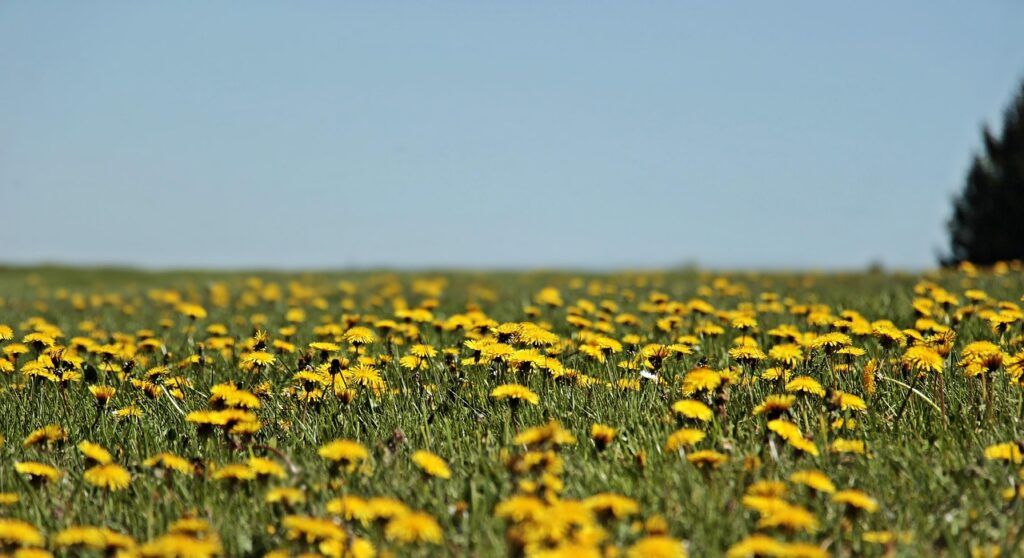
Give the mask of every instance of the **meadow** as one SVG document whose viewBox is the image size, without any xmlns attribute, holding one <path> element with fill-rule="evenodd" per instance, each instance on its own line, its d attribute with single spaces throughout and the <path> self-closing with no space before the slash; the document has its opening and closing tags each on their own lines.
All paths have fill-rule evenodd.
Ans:
<svg viewBox="0 0 1024 558">
<path fill-rule="evenodd" d="M 707 273 L 698 271 L 613 273 L 234 273 L 8 268 L 0 272 L 0 556 L 458 556 L 613 557 L 1024 556 L 1024 335 L 1024 273 L 1017 263 L 921 273 Z"/>
</svg>

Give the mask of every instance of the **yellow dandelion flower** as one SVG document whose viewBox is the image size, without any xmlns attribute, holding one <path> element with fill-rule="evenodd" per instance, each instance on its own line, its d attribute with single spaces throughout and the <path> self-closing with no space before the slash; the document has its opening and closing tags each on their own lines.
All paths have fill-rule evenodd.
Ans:
<svg viewBox="0 0 1024 558">
<path fill-rule="evenodd" d="M 617 435 L 617 430 L 610 426 L 598 423 L 594 423 L 591 428 L 590 437 L 599 451 L 602 451 L 610 445 Z"/>
<path fill-rule="evenodd" d="M 15 546 L 42 546 L 45 541 L 44 537 L 36 527 L 22 520 L 10 518 L 0 518 L 0 548 L 8 545 Z"/>
<path fill-rule="evenodd" d="M 686 457 L 689 462 L 699 467 L 706 467 L 717 468 L 728 461 L 728 456 L 719 452 L 712 450 L 701 450 L 690 453 Z"/>
<path fill-rule="evenodd" d="M 823 397 L 827 394 L 819 382 L 809 376 L 803 375 L 794 378 L 787 383 L 785 387 L 787 392 L 803 393 Z"/>
<path fill-rule="evenodd" d="M 818 492 L 827 493 L 831 494 L 835 492 L 836 488 L 828 476 L 820 471 L 811 469 L 813 470 L 803 470 L 792 473 L 789 478 L 792 483 L 804 485 Z"/>
<path fill-rule="evenodd" d="M 494 388 L 490 393 L 490 397 L 499 400 L 503 400 L 507 399 L 516 402 L 523 401 L 532 405 L 537 405 L 539 402 L 539 396 L 527 387 L 519 384 L 504 384 Z"/>
<path fill-rule="evenodd" d="M 626 551 L 626 558 L 687 558 L 687 552 L 682 542 L 674 538 L 661 535 L 663 536 L 647 536 L 642 538 L 629 547 Z"/>
<path fill-rule="evenodd" d="M 1005 461 L 1016 464 L 1022 463 L 1022 456 L 1021 445 L 1015 442 L 1008 442 L 999 444 L 991 445 L 985 448 L 984 453 L 985 459 L 991 461 Z"/>
<path fill-rule="evenodd" d="M 51 466 L 42 463 L 34 462 L 16 462 L 14 466 L 16 472 L 25 475 L 35 482 L 50 482 L 55 481 L 61 477 L 62 473 L 57 469 Z"/>
<path fill-rule="evenodd" d="M 366 461 L 369 457 L 369 452 L 363 445 L 356 441 L 345 439 L 340 439 L 331 442 L 319 448 L 318 455 L 324 459 L 331 462 L 338 467 L 344 469 L 348 472 L 353 472 L 359 464 Z"/>
<path fill-rule="evenodd" d="M 77 446 L 80 452 L 86 457 L 89 462 L 102 465 L 108 464 L 112 462 L 112 456 L 106 449 L 99 445 L 89 441 L 82 441 Z"/>
<path fill-rule="evenodd" d="M 87 483 L 96 487 L 112 491 L 118 491 L 127 488 L 131 481 L 131 477 L 128 471 L 122 466 L 115 464 L 96 465 L 85 471 L 83 478 Z"/>
<path fill-rule="evenodd" d="M 449 479 L 451 476 L 451 472 L 445 460 L 433 453 L 423 450 L 418 450 L 412 454 L 412 461 L 427 475 L 443 479 Z"/>
<path fill-rule="evenodd" d="M 385 527 L 385 537 L 389 540 L 405 544 L 422 543 L 441 544 L 443 540 L 443 532 L 436 519 L 426 513 L 418 512 L 412 512 L 392 518 Z"/>
<path fill-rule="evenodd" d="M 687 399 L 675 402 L 672 406 L 672 410 L 683 417 L 704 422 L 709 422 L 713 417 L 713 413 L 710 407 L 698 400 Z"/>
<path fill-rule="evenodd" d="M 846 505 L 851 508 L 861 510 L 870 513 L 874 513 L 879 507 L 877 501 L 861 491 L 854 489 L 847 489 L 835 493 L 832 497 L 833 502 Z"/>
<path fill-rule="evenodd" d="M 143 462 L 143 466 L 149 468 L 159 468 L 176 472 L 187 475 L 191 475 L 194 470 L 192 464 L 186 459 L 172 453 L 162 452 L 152 456 Z"/>
</svg>

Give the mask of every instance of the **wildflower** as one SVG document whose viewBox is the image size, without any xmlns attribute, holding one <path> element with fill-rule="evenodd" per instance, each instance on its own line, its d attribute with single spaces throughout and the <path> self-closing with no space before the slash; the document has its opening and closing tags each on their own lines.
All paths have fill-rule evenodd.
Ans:
<svg viewBox="0 0 1024 558">
<path fill-rule="evenodd" d="M 835 486 L 827 475 L 819 471 L 813 470 L 807 470 L 797 471 L 791 474 L 789 478 L 790 481 L 797 484 L 802 484 L 818 492 L 833 494 L 836 490 Z"/>
<path fill-rule="evenodd" d="M 616 519 L 622 519 L 640 512 L 640 508 L 637 502 L 632 499 L 618 494 L 610 493 L 600 493 L 592 496 L 584 500 L 584 505 L 586 506 L 599 516 L 606 516 Z"/>
<path fill-rule="evenodd" d="M 59 470 L 51 466 L 42 463 L 34 462 L 16 462 L 14 466 L 17 473 L 25 475 L 31 479 L 34 483 L 52 482 L 60 478 L 62 474 Z"/>
<path fill-rule="evenodd" d="M 751 364 L 755 364 L 767 358 L 764 352 L 755 346 L 741 346 L 730 349 L 728 353 L 733 360 L 750 365 Z"/>
<path fill-rule="evenodd" d="M 528 388 L 519 384 L 505 384 L 496 387 L 491 392 L 490 396 L 495 399 L 499 400 L 503 400 L 507 399 L 516 402 L 524 401 L 532 405 L 537 405 L 539 401 L 539 396 Z"/>
<path fill-rule="evenodd" d="M 852 342 L 849 336 L 845 334 L 837 332 L 831 332 L 816 337 L 811 343 L 811 349 L 821 349 L 828 353 L 832 353 L 843 347 L 851 344 Z"/>
<path fill-rule="evenodd" d="M 376 337 L 372 330 L 366 327 L 359 326 L 357 327 L 353 327 L 346 331 L 343 337 L 346 341 L 354 345 L 366 345 L 372 343 L 376 340 Z"/>
<path fill-rule="evenodd" d="M 128 487 L 131 481 L 131 477 L 128 471 L 122 466 L 115 464 L 96 465 L 85 471 L 83 478 L 86 482 L 96 487 L 112 491 L 118 491 Z"/>
<path fill-rule="evenodd" d="M 875 512 L 879 508 L 877 501 L 861 491 L 853 489 L 838 491 L 832 497 L 832 501 L 840 504 L 844 504 L 853 509 L 862 510 L 869 513 Z"/>
<path fill-rule="evenodd" d="M 626 558 L 687 558 L 687 551 L 681 542 L 673 538 L 661 535 L 663 536 L 649 536 L 642 538 L 627 549 L 626 554 Z"/>
<path fill-rule="evenodd" d="M 865 454 L 865 443 L 861 440 L 850 440 L 838 438 L 831 443 L 829 450 L 834 453 L 851 453 L 861 455 Z"/>
<path fill-rule="evenodd" d="M 286 478 L 286 473 L 283 467 L 278 463 L 271 459 L 260 457 L 251 457 L 246 464 L 258 478 L 264 478 L 273 477 L 281 479 Z"/>
<path fill-rule="evenodd" d="M 686 457 L 689 462 L 699 467 L 703 467 L 707 466 L 712 468 L 716 468 L 728 461 L 728 456 L 719 452 L 712 450 L 701 450 L 690 453 Z"/>
<path fill-rule="evenodd" d="M 61 531 L 54 537 L 54 544 L 59 547 L 78 547 L 91 550 L 106 551 L 112 555 L 121 550 L 129 553 L 135 549 L 136 543 L 131 537 L 104 527 L 80 526 L 72 526 Z"/>
<path fill-rule="evenodd" d="M 43 444 L 49 445 L 62 443 L 67 440 L 67 435 L 62 427 L 55 425 L 48 425 L 30 433 L 23 442 L 23 447 L 29 447 L 34 445 Z"/>
<path fill-rule="evenodd" d="M 0 549 L 8 545 L 25 547 L 34 546 L 42 546 L 44 543 L 44 538 L 37 528 L 30 524 L 19 519 L 7 518 L 0 518 Z"/>
<path fill-rule="evenodd" d="M 764 400 L 753 409 L 753 414 L 758 415 L 764 414 L 770 417 L 777 417 L 788 411 L 796 401 L 796 397 L 792 395 L 773 395 L 766 396 Z"/>
<path fill-rule="evenodd" d="M 856 395 L 837 390 L 832 394 L 831 403 L 836 407 L 843 411 L 865 411 L 867 406 L 863 399 Z"/>
<path fill-rule="evenodd" d="M 787 392 L 803 393 L 813 395 L 820 397 L 824 397 L 826 393 L 819 382 L 808 376 L 797 376 L 788 382 L 785 387 Z"/>
<path fill-rule="evenodd" d="M 323 458 L 331 462 L 333 466 L 345 470 L 350 473 L 354 471 L 359 464 L 366 461 L 369 457 L 369 453 L 363 445 L 355 441 L 344 439 L 338 439 L 323 446 L 318 450 L 318 454 Z"/>
<path fill-rule="evenodd" d="M 810 533 L 816 532 L 819 526 L 817 519 L 810 511 L 800 506 L 779 500 L 773 505 L 761 510 L 761 517 L 757 524 L 758 528 L 764 529 L 781 528 L 794 532 L 800 531 Z"/>
<path fill-rule="evenodd" d="M 207 318 L 207 312 L 203 307 L 197 304 L 183 303 L 178 305 L 177 309 L 179 313 L 194 320 Z"/>
<path fill-rule="evenodd" d="M 286 534 L 289 539 L 301 539 L 308 543 L 330 540 L 346 540 L 347 535 L 344 529 L 332 520 L 310 516 L 298 515 L 290 515 L 282 518 L 282 526 L 286 529 Z"/>
<path fill-rule="evenodd" d="M 145 543 L 139 549 L 140 555 L 144 558 L 169 558 L 173 557 L 208 558 L 222 554 L 223 549 L 218 537 L 210 536 L 199 538 L 183 534 L 168 533 Z"/>
<path fill-rule="evenodd" d="M 991 445 L 985 448 L 984 453 L 985 459 L 991 461 L 1006 461 L 1010 463 L 1017 464 L 1022 463 L 1022 456 L 1021 445 L 1015 442 L 1008 442 L 999 444 Z"/>
<path fill-rule="evenodd" d="M 595 423 L 592 425 L 590 435 L 592 440 L 599 451 L 602 451 L 610 445 L 617 435 L 617 430 L 614 428 L 603 424 Z"/>
<path fill-rule="evenodd" d="M 429 451 L 419 450 L 412 454 L 412 460 L 423 472 L 429 476 L 448 480 L 451 476 L 451 472 L 445 460 Z"/>
<path fill-rule="evenodd" d="M 712 410 L 708 406 L 701 402 L 696 400 L 682 400 L 675 402 L 672 406 L 672 410 L 683 417 L 703 422 L 707 422 L 711 420 L 713 416 Z"/>
<path fill-rule="evenodd" d="M 241 361 L 241 367 L 245 370 L 256 370 L 271 366 L 276 362 L 276 357 L 271 353 L 264 351 L 254 351 L 243 354 Z"/>
<path fill-rule="evenodd" d="M 713 392 L 718 389 L 722 382 L 722 377 L 719 373 L 707 368 L 697 368 L 690 371 L 685 375 L 683 380 L 682 391 L 684 395 L 689 396 L 702 391 Z"/>
<path fill-rule="evenodd" d="M 276 487 L 267 491 L 264 497 L 264 501 L 271 504 L 282 503 L 291 506 L 296 506 L 300 504 L 305 503 L 306 499 L 305 493 L 301 489 L 289 487 Z"/>
<path fill-rule="evenodd" d="M 519 433 L 513 440 L 513 444 L 520 444 L 533 447 L 550 445 L 556 447 L 576 444 L 576 438 L 556 421 L 551 421 L 544 425 L 529 428 Z"/>
<path fill-rule="evenodd" d="M 82 441 L 77 446 L 79 450 L 86 458 L 88 463 L 102 465 L 108 464 L 112 462 L 112 457 L 110 453 L 100 445 L 87 441 Z"/>
<path fill-rule="evenodd" d="M 1002 364 L 1006 356 L 996 344 L 986 341 L 975 341 L 964 347 L 959 365 L 965 368 L 969 376 L 975 376 L 984 372 L 991 372 L 999 368 Z"/>
<path fill-rule="evenodd" d="M 369 505 L 366 500 L 360 497 L 352 495 L 346 495 L 331 500 L 327 503 L 326 508 L 327 512 L 348 521 L 356 521 L 365 522 L 369 520 L 371 515 Z"/>
<path fill-rule="evenodd" d="M 406 544 L 424 542 L 422 543 L 441 544 L 443 539 L 441 527 L 433 517 L 421 512 L 412 512 L 392 518 L 385 527 L 385 537 L 390 540 Z"/>
<path fill-rule="evenodd" d="M 88 388 L 90 392 L 95 398 L 97 402 L 101 407 L 106 405 L 113 398 L 117 391 L 115 387 L 107 386 L 93 385 Z"/>
<path fill-rule="evenodd" d="M 149 468 L 156 468 L 170 471 L 174 471 L 186 475 L 191 475 L 193 472 L 193 467 L 189 461 L 181 457 L 171 453 L 165 452 L 161 452 L 143 461 L 143 466 Z"/>
<path fill-rule="evenodd" d="M 367 509 L 368 517 L 372 519 L 386 521 L 398 516 L 406 514 L 410 512 L 409 508 L 402 502 L 393 498 L 383 497 L 375 497 L 367 500 Z"/>
<path fill-rule="evenodd" d="M 905 369 L 921 374 L 934 373 L 941 373 L 944 366 L 944 359 L 932 348 L 922 345 L 915 345 L 908 348 L 901 357 L 901 361 Z"/>
<path fill-rule="evenodd" d="M 793 368 L 803 361 L 803 352 L 800 346 L 795 344 L 783 343 L 772 347 L 769 351 L 768 355 L 770 359 L 788 368 Z"/>
<path fill-rule="evenodd" d="M 543 513 L 546 508 L 545 503 L 537 497 L 521 495 L 514 495 L 504 500 L 497 505 L 494 512 L 495 517 L 507 519 L 517 522 L 530 521 L 538 519 Z"/>
</svg>

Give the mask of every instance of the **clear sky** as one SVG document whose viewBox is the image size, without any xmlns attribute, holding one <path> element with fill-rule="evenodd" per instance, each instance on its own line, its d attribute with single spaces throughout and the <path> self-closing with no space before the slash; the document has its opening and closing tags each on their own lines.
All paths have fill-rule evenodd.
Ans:
<svg viewBox="0 0 1024 558">
<path fill-rule="evenodd" d="M 0 12 L 0 262 L 118 263 L 151 266 L 260 267 L 430 266 L 573 267 L 666 266 L 692 261 L 708 267 L 860 267 L 873 260 L 904 269 L 931 266 L 945 242 L 944 224 L 984 123 L 996 124 L 1024 74 L 1024 3 L 1018 0 L 847 2 L 599 2 L 258 2 L 52 2 L 5 0 Z"/>
</svg>

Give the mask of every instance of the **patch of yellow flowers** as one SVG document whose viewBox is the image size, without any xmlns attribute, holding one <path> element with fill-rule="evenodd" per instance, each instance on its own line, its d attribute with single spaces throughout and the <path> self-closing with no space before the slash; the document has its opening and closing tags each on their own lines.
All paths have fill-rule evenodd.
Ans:
<svg viewBox="0 0 1024 558">
<path fill-rule="evenodd" d="M 1020 265 L 1014 262 L 986 272 L 965 264 L 959 271 L 919 278 L 887 315 L 828 302 L 811 289 L 818 276 L 702 276 L 690 285 L 662 274 L 512 279 L 510 284 L 474 276 L 248 277 L 147 289 L 76 290 L 29 276 L 30 291 L 0 300 L 0 396 L 6 407 L 0 434 L 0 556 L 100 555 L 159 557 L 240 555 L 369 557 L 497 552 L 533 557 L 807 557 L 897 554 L 920 535 L 901 529 L 901 487 L 879 486 L 874 462 L 891 450 L 872 443 L 909 427 L 949 432 L 954 391 L 959 412 L 977 424 L 977 458 L 1008 482 L 999 495 L 1009 503 L 1024 501 L 1023 441 L 989 434 L 1014 410 L 1024 411 L 1024 313 L 1020 310 Z M 715 514 L 728 514 L 729 534 L 701 540 Z M 1000 542 L 972 545 L 976 555 L 1024 552 Z M 498 302 L 527 293 L 518 283 L 530 285 L 526 304 L 516 310 Z M 243 522 L 256 507 L 262 524 Z M 467 419 L 444 422 L 457 407 Z"/>
</svg>

